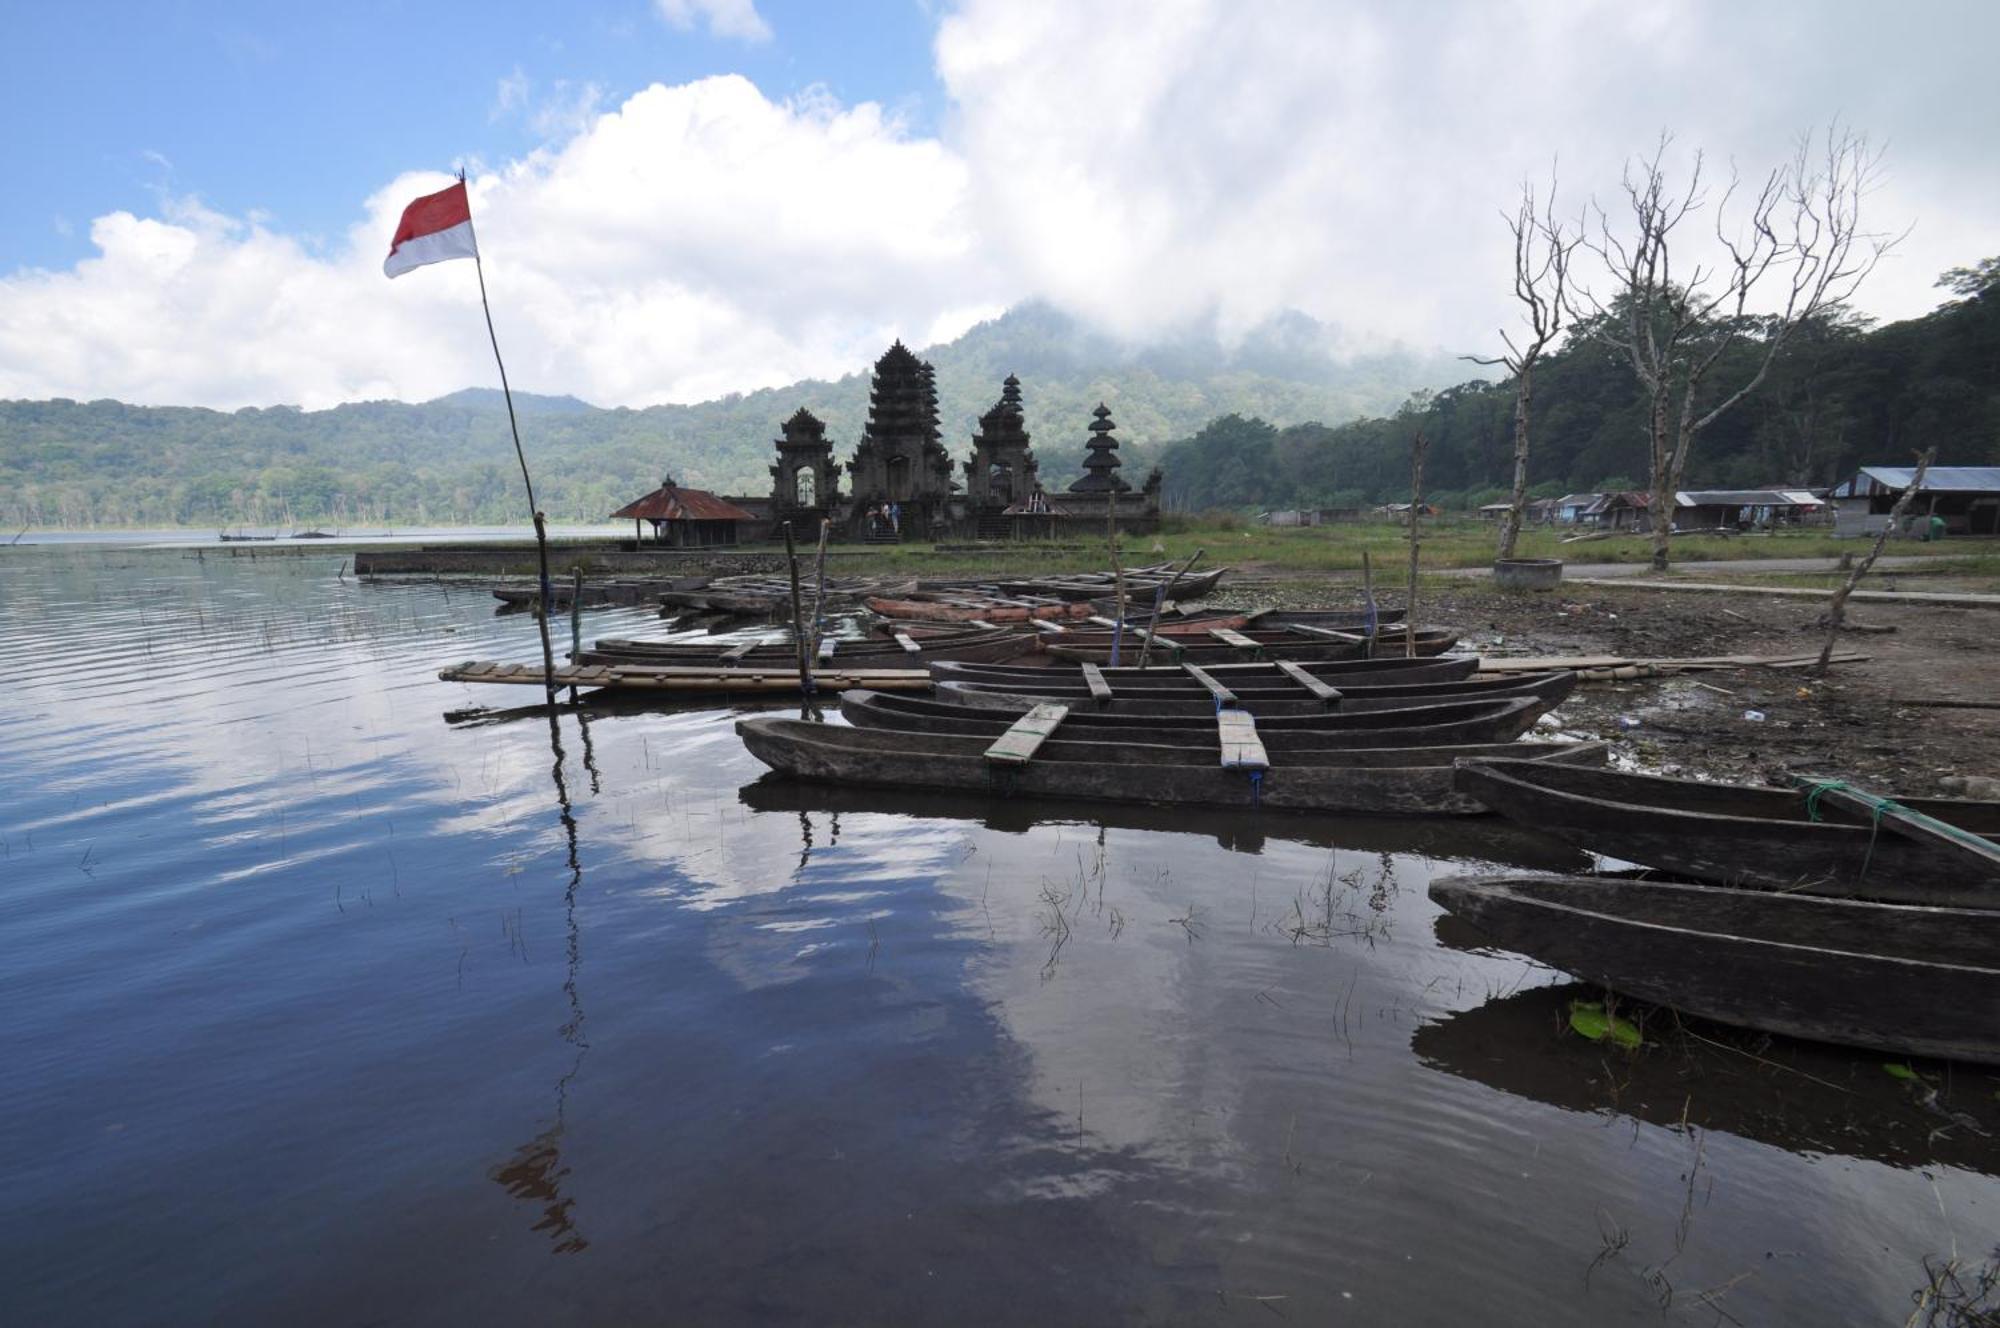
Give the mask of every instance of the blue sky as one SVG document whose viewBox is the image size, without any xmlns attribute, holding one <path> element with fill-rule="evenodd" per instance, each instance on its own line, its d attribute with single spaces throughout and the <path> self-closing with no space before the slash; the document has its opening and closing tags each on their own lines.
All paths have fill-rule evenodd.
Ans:
<svg viewBox="0 0 2000 1328">
<path fill-rule="evenodd" d="M 393 4 L 13 3 L 0 36 L 0 398 L 78 397 L 223 407 L 428 398 L 491 378 L 469 265 L 448 263 L 386 282 L 379 266 L 401 207 L 465 161 L 497 320 L 518 385 L 613 406 L 692 400 L 857 370 L 893 337 L 928 346 L 1028 298 L 1046 300 L 1134 343 L 1200 329 L 1233 336 L 1286 309 L 1318 318 L 1333 356 L 1398 344 L 1491 355 L 1516 316 L 1503 211 L 1557 162 L 1559 211 L 1617 203 L 1624 165 L 1671 129 L 1670 179 L 1683 183 L 1702 152 L 1711 192 L 1675 268 L 1689 271 L 1715 221 L 1739 222 L 1721 187 L 1732 164 L 1752 180 L 1787 160 L 1802 135 L 1839 122 L 1882 150 L 1864 226 L 1905 236 L 1854 297 L 1875 318 L 1911 318 L 1936 306 L 1938 272 L 2000 253 L 2000 182 L 1990 138 L 2000 119 L 2000 2 L 1916 0 L 1886 12 L 1875 0 L 1251 0 L 632 0 Z"/>
<path fill-rule="evenodd" d="M 358 2 L 317 5 L 79 0 L 75 3 L 9 5 L 0 53 L 0 100 L 15 131 L 0 139 L 0 267 L 67 266 L 90 252 L 88 221 L 109 210 L 151 211 L 161 191 L 198 194 L 209 206 L 236 216 L 261 210 L 278 228 L 326 235 L 354 220 L 358 182 L 378 182 L 410 168 L 442 169 L 463 156 L 498 162 L 539 146 L 534 110 L 596 87 L 607 106 L 654 82 L 679 84 L 711 74 L 740 73 L 777 99 L 819 84 L 843 103 L 880 101 L 922 132 L 932 132 L 941 98 L 929 51 L 934 24 L 917 0 L 759 1 L 772 39 L 756 43 L 664 22 L 649 0 L 598 3 L 498 0 L 477 4 Z M 526 103 L 500 106 L 503 81 L 526 79 Z"/>
</svg>

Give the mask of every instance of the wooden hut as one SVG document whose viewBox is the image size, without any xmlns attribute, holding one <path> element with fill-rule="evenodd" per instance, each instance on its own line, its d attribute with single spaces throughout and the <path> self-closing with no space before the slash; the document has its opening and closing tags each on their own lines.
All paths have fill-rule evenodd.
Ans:
<svg viewBox="0 0 2000 1328">
<path fill-rule="evenodd" d="M 632 519 L 635 524 L 635 538 L 644 543 L 644 523 L 651 523 L 654 542 L 670 547 L 693 548 L 736 545 L 740 523 L 756 521 L 756 516 L 708 491 L 680 487 L 669 477 L 654 491 L 611 514 L 613 519 Z"/>
</svg>

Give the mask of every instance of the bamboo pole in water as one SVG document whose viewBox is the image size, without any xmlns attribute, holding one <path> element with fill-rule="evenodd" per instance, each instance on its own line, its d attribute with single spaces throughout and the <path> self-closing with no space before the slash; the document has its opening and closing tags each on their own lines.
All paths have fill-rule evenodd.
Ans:
<svg viewBox="0 0 2000 1328">
<path fill-rule="evenodd" d="M 790 521 L 782 524 L 786 554 L 788 562 L 795 648 L 798 665 L 798 682 L 802 693 L 810 697 L 813 690 L 809 644 L 804 620 L 799 569 Z"/>
<path fill-rule="evenodd" d="M 1412 493 L 1409 517 L 1409 560 L 1405 616 L 1405 633 L 1406 657 L 1414 657 L 1416 650 L 1416 625 L 1417 583 L 1420 544 L 1418 531 L 1423 489 L 1423 470 L 1428 441 L 1420 427 L 1412 437 Z"/>
</svg>

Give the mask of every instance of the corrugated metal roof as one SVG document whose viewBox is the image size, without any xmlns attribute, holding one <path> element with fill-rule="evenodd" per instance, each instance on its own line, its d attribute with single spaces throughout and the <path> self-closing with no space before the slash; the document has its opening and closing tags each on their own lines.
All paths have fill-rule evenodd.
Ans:
<svg viewBox="0 0 2000 1328">
<path fill-rule="evenodd" d="M 660 488 L 611 514 L 611 519 L 752 521 L 756 519 L 752 514 L 708 491 L 668 485 Z"/>
<path fill-rule="evenodd" d="M 1920 492 L 2000 492 L 2000 466 L 1950 467 L 1934 467 L 1927 470 Z M 1865 479 L 1884 489 L 1901 490 L 1908 487 L 1914 475 L 1914 467 L 1865 466 L 1852 478 L 1834 490 L 1836 497 L 1865 496 L 1874 486 L 1864 486 L 1859 482 Z"/>
<path fill-rule="evenodd" d="M 1565 495 L 1556 501 L 1559 507 L 1583 506 L 1593 503 L 1603 495 L 1597 492 L 1579 492 Z"/>
<path fill-rule="evenodd" d="M 1679 506 L 1819 506 L 1821 501 L 1809 495 L 1771 489 L 1767 490 L 1738 490 L 1682 491 L 1675 496 Z"/>
</svg>

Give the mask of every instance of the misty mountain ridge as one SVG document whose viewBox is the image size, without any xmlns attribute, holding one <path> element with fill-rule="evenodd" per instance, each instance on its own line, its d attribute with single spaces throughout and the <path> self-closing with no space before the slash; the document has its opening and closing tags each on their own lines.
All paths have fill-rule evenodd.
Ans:
<svg viewBox="0 0 2000 1328">
<path fill-rule="evenodd" d="M 503 397 L 495 387 L 476 385 L 421 403 L 369 400 L 313 411 L 283 406 L 226 411 L 94 401 L 0 402 L 0 514 L 21 524 L 255 524 L 282 510 L 302 519 L 395 524 L 510 520 L 519 506 Z M 1476 368 L 1443 352 L 1399 349 L 1340 357 L 1338 330 L 1298 313 L 1280 314 L 1232 341 L 1203 330 L 1180 330 L 1151 345 L 1125 343 L 1043 303 L 1028 303 L 919 353 L 936 367 L 943 441 L 956 457 L 967 457 L 977 420 L 995 401 L 1009 372 L 1022 378 L 1026 420 L 1047 485 L 1062 488 L 1079 473 L 1092 408 L 1104 401 L 1114 416 L 1126 473 L 1136 484 L 1169 441 L 1189 437 L 1219 415 L 1254 415 L 1277 424 L 1339 423 L 1395 410 L 1416 389 L 1448 386 L 1478 376 Z M 734 494 L 765 494 L 781 422 L 803 405 L 825 421 L 839 461 L 849 458 L 865 424 L 872 357 L 838 380 L 808 380 L 693 404 L 604 409 L 567 394 L 514 393 L 539 499 L 556 520 L 596 520 L 671 476 L 684 485 Z"/>
</svg>

